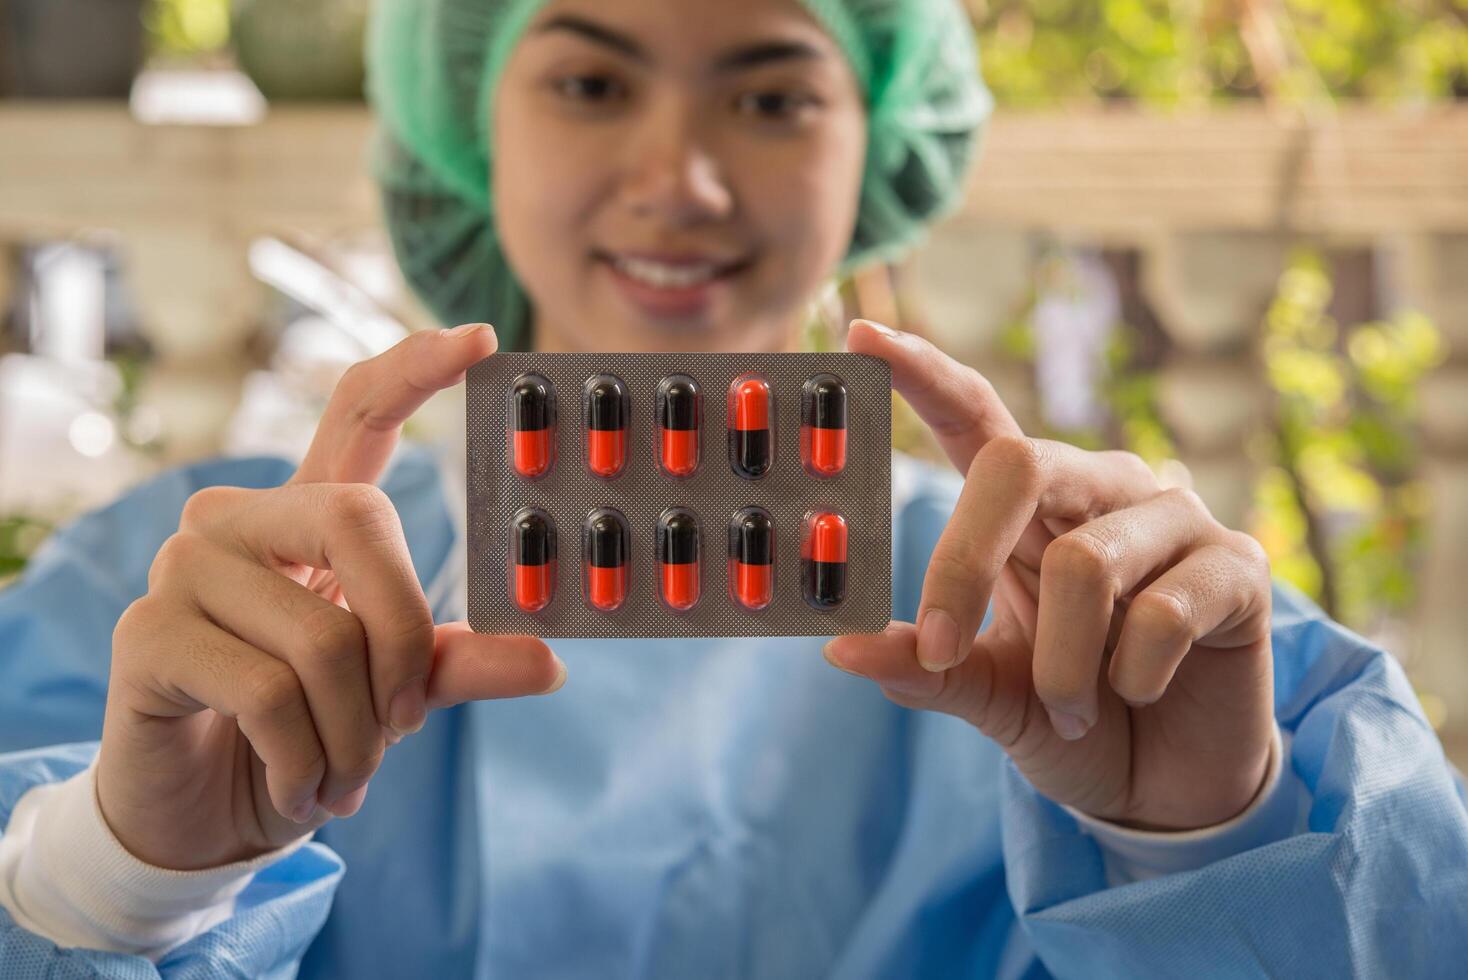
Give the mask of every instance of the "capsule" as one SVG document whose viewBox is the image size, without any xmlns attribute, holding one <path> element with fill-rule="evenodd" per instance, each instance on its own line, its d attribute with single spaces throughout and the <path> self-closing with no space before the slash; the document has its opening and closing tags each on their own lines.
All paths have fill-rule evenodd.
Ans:
<svg viewBox="0 0 1468 980">
<path fill-rule="evenodd" d="M 661 598 L 672 609 L 682 611 L 692 608 L 700 598 L 700 538 L 697 520 L 693 513 L 683 508 L 672 508 L 661 514 L 657 527 L 656 538 Z"/>
<path fill-rule="evenodd" d="M 804 525 L 802 542 L 803 585 L 806 601 L 817 608 L 829 609 L 838 605 L 845 599 L 846 586 L 848 529 L 845 519 L 835 512 L 818 512 L 807 516 Z"/>
<path fill-rule="evenodd" d="M 625 521 L 617 511 L 605 507 L 592 512 L 587 519 L 583 532 L 583 547 L 586 571 L 586 597 L 589 604 L 598 610 L 609 612 L 618 609 L 625 600 L 627 591 L 628 533 Z"/>
<path fill-rule="evenodd" d="M 523 611 L 533 613 L 545 608 L 553 598 L 556 580 L 557 558 L 557 543 L 555 529 L 548 515 L 538 509 L 526 509 L 518 512 L 511 521 L 510 574 L 511 600 Z"/>
<path fill-rule="evenodd" d="M 656 399 L 656 411 L 659 433 L 659 460 L 663 470 L 676 477 L 688 477 L 697 469 L 700 455 L 701 393 L 695 380 L 686 375 L 673 375 L 663 380 L 658 387 Z"/>
<path fill-rule="evenodd" d="M 774 524 L 770 514 L 761 507 L 747 507 L 735 513 L 729 527 L 729 550 L 728 573 L 730 593 L 733 600 L 748 609 L 759 610 L 769 605 L 773 597 Z"/>
<path fill-rule="evenodd" d="M 823 374 L 810 378 L 803 387 L 802 404 L 801 448 L 804 467 L 813 475 L 828 477 L 837 475 L 843 470 L 846 462 L 847 438 L 847 394 L 845 386 L 835 375 Z"/>
<path fill-rule="evenodd" d="M 585 399 L 587 454 L 588 469 L 598 476 L 609 479 L 618 475 L 623 469 L 626 459 L 627 431 L 630 415 L 630 397 L 624 383 L 613 375 L 599 375 L 587 381 Z"/>
<path fill-rule="evenodd" d="M 771 464 L 773 447 L 772 428 L 773 407 L 770 386 L 764 379 L 754 376 L 736 378 L 730 387 L 728 410 L 728 429 L 730 460 L 734 473 L 745 479 L 759 479 L 767 472 Z"/>
<path fill-rule="evenodd" d="M 509 416 L 511 432 L 511 460 L 514 470 L 523 477 L 532 479 L 540 477 L 549 471 L 553 460 L 556 420 L 556 404 L 554 388 L 549 380 L 537 374 L 530 374 L 519 377 L 512 386 L 509 397 Z"/>
</svg>

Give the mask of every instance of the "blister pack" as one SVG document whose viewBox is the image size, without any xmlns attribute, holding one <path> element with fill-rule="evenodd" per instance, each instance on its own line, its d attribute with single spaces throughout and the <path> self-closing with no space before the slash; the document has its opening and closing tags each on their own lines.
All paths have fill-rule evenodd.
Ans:
<svg viewBox="0 0 1468 980">
<path fill-rule="evenodd" d="M 472 367 L 467 376 L 468 613 L 478 632 L 556 637 L 656 637 L 826 635 L 881 631 L 891 617 L 891 405 L 889 365 L 877 358 L 849 353 L 583 353 L 501 352 Z"/>
</svg>

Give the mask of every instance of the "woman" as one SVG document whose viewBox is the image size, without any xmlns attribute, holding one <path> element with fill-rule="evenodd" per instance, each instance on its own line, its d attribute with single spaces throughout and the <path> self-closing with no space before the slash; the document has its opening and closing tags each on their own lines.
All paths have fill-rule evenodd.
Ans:
<svg viewBox="0 0 1468 980">
<path fill-rule="evenodd" d="M 463 587 L 461 476 L 404 453 L 377 489 L 405 417 L 499 345 L 558 350 L 769 350 L 793 346 L 804 306 L 837 267 L 898 248 L 952 202 L 985 109 L 960 8 L 946 0 L 401 2 L 381 5 L 371 42 L 372 89 L 385 129 L 377 164 L 400 262 L 442 320 L 497 322 L 417 337 L 347 373 L 300 468 L 263 460 L 210 463 L 166 476 L 64 532 L 0 603 L 5 749 L 54 746 L 0 756 L 0 975 L 501 976 L 817 976 L 1444 972 L 1465 951 L 1468 827 L 1460 791 L 1396 664 L 1271 583 L 1257 545 L 1218 524 L 1191 493 L 1164 490 L 1136 458 L 1026 439 L 985 381 L 919 339 L 858 322 L 847 347 L 888 359 L 897 386 L 933 429 L 963 480 L 898 461 L 894 624 L 883 634 L 818 641 L 803 638 L 620 643 L 478 636 L 463 626 Z"/>
</svg>

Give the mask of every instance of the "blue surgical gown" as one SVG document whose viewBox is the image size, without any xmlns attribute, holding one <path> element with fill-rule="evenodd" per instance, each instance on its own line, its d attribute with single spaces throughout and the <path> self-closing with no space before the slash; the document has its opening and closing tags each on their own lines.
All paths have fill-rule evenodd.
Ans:
<svg viewBox="0 0 1468 980">
<path fill-rule="evenodd" d="M 871 684 L 828 667 L 816 638 L 552 642 L 570 669 L 566 688 L 551 697 L 475 703 L 433 713 L 423 730 L 389 751 L 358 815 L 323 826 L 310 844 L 256 875 L 230 918 L 152 963 L 140 957 L 56 946 L 0 913 L 0 977 L 514 977 L 1463 976 L 1468 962 L 1468 810 L 1456 779 L 1396 660 L 1330 621 L 1293 591 L 1275 588 L 1276 716 L 1290 743 L 1288 771 L 1308 797 L 1297 833 L 1190 871 L 1110 887 L 1097 845 L 1064 810 L 1037 794 L 991 742 L 956 718 L 895 707 Z M 206 485 L 275 486 L 292 472 L 284 460 L 219 460 L 170 472 L 58 533 L 0 601 L 0 825 L 28 787 L 74 775 L 93 758 L 104 709 L 111 630 L 127 604 L 145 591 L 147 569 L 191 493 Z M 909 464 L 894 527 L 894 615 L 913 618 L 928 557 L 956 498 L 957 479 Z M 383 483 L 400 512 L 418 575 L 428 583 L 450 559 L 456 536 L 436 459 L 424 451 L 403 452 Z"/>
</svg>

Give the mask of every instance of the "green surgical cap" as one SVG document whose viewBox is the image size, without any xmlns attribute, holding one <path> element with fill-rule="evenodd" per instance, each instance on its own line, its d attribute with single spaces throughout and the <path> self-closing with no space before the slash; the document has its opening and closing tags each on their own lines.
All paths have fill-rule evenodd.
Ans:
<svg viewBox="0 0 1468 980">
<path fill-rule="evenodd" d="M 412 287 L 442 324 L 492 321 L 506 350 L 529 347 L 530 303 L 508 265 L 495 226 L 490 197 L 492 97 L 511 50 L 544 0 L 377 0 L 368 38 L 368 93 L 380 120 L 372 152 L 372 170 L 382 189 L 386 221 L 398 262 Z M 874 259 L 894 257 L 916 241 L 927 224 L 957 206 L 976 140 L 993 103 L 979 75 L 972 28 L 958 0 L 801 0 L 842 49 L 862 87 L 868 112 L 868 148 L 856 226 L 843 269 Z"/>
</svg>

